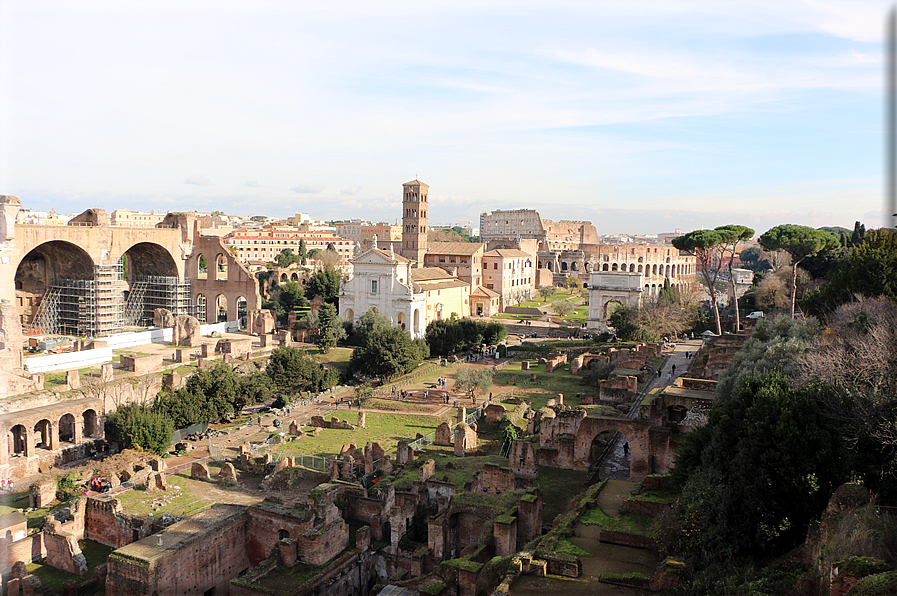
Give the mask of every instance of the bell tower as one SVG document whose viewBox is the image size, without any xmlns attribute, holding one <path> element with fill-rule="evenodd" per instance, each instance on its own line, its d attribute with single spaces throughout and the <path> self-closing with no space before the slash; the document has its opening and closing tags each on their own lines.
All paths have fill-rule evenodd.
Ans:
<svg viewBox="0 0 897 596">
<path fill-rule="evenodd" d="M 428 185 L 416 179 L 403 185 L 403 218 L 402 247 L 401 252 L 402 256 L 415 262 L 417 267 L 424 267 L 424 257 L 427 251 L 427 237 Z"/>
</svg>

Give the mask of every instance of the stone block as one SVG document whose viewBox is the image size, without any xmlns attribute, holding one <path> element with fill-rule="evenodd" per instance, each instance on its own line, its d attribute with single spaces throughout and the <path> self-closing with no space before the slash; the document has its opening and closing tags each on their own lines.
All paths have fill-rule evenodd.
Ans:
<svg viewBox="0 0 897 596">
<path fill-rule="evenodd" d="M 106 363 L 101 366 L 101 382 L 107 382 L 112 381 L 114 376 L 112 363 Z"/>
<path fill-rule="evenodd" d="M 191 363 L 191 358 L 192 350 L 184 349 L 179 349 L 175 351 L 175 361 L 178 363 Z"/>
<path fill-rule="evenodd" d="M 121 355 L 120 360 L 121 365 L 127 370 L 139 374 L 147 374 L 155 371 L 161 368 L 163 360 L 161 355 L 154 355 L 138 356 L 134 353 L 126 355 Z"/>
<path fill-rule="evenodd" d="M 447 422 L 444 422 L 438 426 L 435 432 L 434 444 L 438 445 L 447 446 L 452 445 L 452 437 L 451 428 Z"/>
<path fill-rule="evenodd" d="M 420 479 L 423 483 L 435 476 L 435 461 L 431 459 L 426 462 L 420 469 Z"/>
<path fill-rule="evenodd" d="M 200 345 L 200 357 L 202 358 L 206 358 L 210 357 L 210 344 L 204 343 Z"/>
<path fill-rule="evenodd" d="M 75 389 L 81 387 L 80 378 L 80 374 L 78 370 L 71 370 L 66 372 L 66 382 L 67 386 L 71 389 Z"/>
<path fill-rule="evenodd" d="M 365 412 L 360 412 L 359 410 L 358 415 L 358 417 L 357 426 L 361 428 L 366 428 L 366 416 Z"/>
<path fill-rule="evenodd" d="M 198 479 L 209 480 L 209 473 L 208 468 L 205 463 L 199 462 L 194 462 L 191 466 L 191 478 Z"/>
<path fill-rule="evenodd" d="M 469 451 L 476 450 L 477 444 L 477 436 L 475 430 L 465 423 L 460 423 L 455 427 L 454 436 L 454 454 L 458 457 L 463 457 Z"/>
<path fill-rule="evenodd" d="M 49 478 L 43 478 L 33 484 L 29 488 L 29 506 L 32 508 L 46 508 L 52 501 L 56 499 L 56 485 L 55 478 L 47 477 Z"/>
</svg>

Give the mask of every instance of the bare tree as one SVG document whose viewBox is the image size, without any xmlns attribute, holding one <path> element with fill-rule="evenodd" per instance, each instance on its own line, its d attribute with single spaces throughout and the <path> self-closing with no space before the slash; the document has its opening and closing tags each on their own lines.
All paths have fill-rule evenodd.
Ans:
<svg viewBox="0 0 897 596">
<path fill-rule="evenodd" d="M 689 313 L 679 305 L 673 304 L 665 300 L 656 299 L 645 301 L 639 309 L 637 320 L 639 328 L 645 338 L 655 340 L 665 336 L 675 336 L 691 327 L 691 323 Z"/>
</svg>

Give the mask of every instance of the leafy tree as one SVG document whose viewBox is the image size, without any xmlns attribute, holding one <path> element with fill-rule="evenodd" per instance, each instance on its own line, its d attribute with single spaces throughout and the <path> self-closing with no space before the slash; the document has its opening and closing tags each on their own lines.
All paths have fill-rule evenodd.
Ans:
<svg viewBox="0 0 897 596">
<path fill-rule="evenodd" d="M 267 219 L 267 217 L 263 215 L 255 215 L 250 217 L 250 221 L 256 222 L 257 221 L 262 221 L 266 219 Z"/>
<path fill-rule="evenodd" d="M 207 258 L 205 254 L 200 254 L 199 258 L 199 262 L 198 264 L 200 273 L 207 273 L 208 269 L 208 263 Z"/>
<path fill-rule="evenodd" d="M 275 317 L 279 322 L 284 323 L 287 321 L 287 313 L 282 303 L 278 300 L 264 300 L 261 308 L 272 311 Z"/>
<path fill-rule="evenodd" d="M 668 303 L 677 305 L 681 303 L 681 299 L 678 287 L 671 285 L 669 278 L 664 278 L 664 284 L 659 293 L 659 299 Z"/>
<path fill-rule="evenodd" d="M 301 262 L 301 257 L 298 255 L 293 253 L 291 248 L 285 248 L 274 258 L 280 268 L 287 268 L 292 264 Z"/>
<path fill-rule="evenodd" d="M 722 334 L 721 324 L 717 300 L 717 292 L 716 283 L 719 272 L 718 268 L 714 269 L 714 265 L 719 262 L 724 240 L 723 236 L 715 230 L 696 230 L 672 239 L 673 246 L 679 250 L 686 251 L 695 256 L 699 268 L 704 278 L 711 301 L 716 326 L 717 334 Z"/>
<path fill-rule="evenodd" d="M 337 384 L 339 374 L 334 370 L 326 369 L 302 350 L 292 347 L 279 347 L 272 351 L 265 373 L 272 379 L 276 390 L 283 392 L 308 391 L 314 393 L 319 393 Z"/>
<path fill-rule="evenodd" d="M 338 305 L 338 297 L 340 289 L 341 278 L 339 272 L 332 267 L 326 267 L 314 272 L 311 276 L 306 285 L 306 294 L 312 297 L 321 296 L 327 302 L 334 305 Z"/>
<path fill-rule="evenodd" d="M 337 345 L 338 342 L 346 337 L 346 332 L 343 325 L 343 321 L 339 316 L 336 308 L 333 304 L 325 303 L 318 310 L 318 331 L 316 335 L 316 340 L 320 347 L 326 352 Z"/>
<path fill-rule="evenodd" d="M 746 241 L 752 238 L 755 232 L 752 228 L 741 225 L 730 224 L 714 228 L 720 234 L 721 240 L 721 254 L 724 258 L 728 256 L 728 263 L 729 283 L 734 285 L 733 264 L 739 243 Z M 740 329 L 740 317 L 738 307 L 738 299 L 737 292 L 733 291 L 735 316 L 736 318 L 736 330 Z"/>
<path fill-rule="evenodd" d="M 727 559 L 747 555 L 768 555 L 786 550 L 805 538 L 808 525 L 822 512 L 835 489 L 848 478 L 847 452 L 837 430 L 823 414 L 820 402 L 811 389 L 794 390 L 783 375 L 772 373 L 765 376 L 747 378 L 733 399 L 715 403 L 710 415 L 710 437 L 701 453 L 701 465 L 693 468 L 677 507 L 680 511 L 690 511 L 701 533 L 702 552 L 710 559 Z"/>
<path fill-rule="evenodd" d="M 499 422 L 499 434 L 501 435 L 503 444 L 506 444 L 518 439 L 521 431 L 521 429 L 514 425 L 509 415 L 505 414 L 501 418 Z"/>
<path fill-rule="evenodd" d="M 493 374 L 491 369 L 483 368 L 466 367 L 461 369 L 456 373 L 454 386 L 456 390 L 462 391 L 468 393 L 471 398 L 478 392 L 487 391 L 492 384 L 493 380 Z"/>
<path fill-rule="evenodd" d="M 362 314 L 354 326 L 354 332 L 362 346 L 367 344 L 368 337 L 375 331 L 392 327 L 388 317 L 373 309 L 369 309 Z"/>
<path fill-rule="evenodd" d="M 573 289 L 581 287 L 582 285 L 581 281 L 576 277 L 571 275 L 571 276 L 566 277 L 563 284 L 565 288 L 569 289 Z"/>
<path fill-rule="evenodd" d="M 548 301 L 556 292 L 556 287 L 548 285 L 544 285 L 537 288 L 537 292 L 542 301 Z"/>
<path fill-rule="evenodd" d="M 613 310 L 608 319 L 608 323 L 614 330 L 618 338 L 623 341 L 629 341 L 636 338 L 639 330 L 638 319 L 638 309 L 630 305 L 622 305 Z"/>
<path fill-rule="evenodd" d="M 131 448 L 138 447 L 150 452 L 160 455 L 164 453 L 170 445 L 175 430 L 173 422 L 169 417 L 137 404 L 128 404 L 118 407 L 116 411 L 107 417 L 105 425 L 107 436 L 120 444 L 122 448 Z"/>
<path fill-rule="evenodd" d="M 734 356 L 720 376 L 716 391 L 716 399 L 721 402 L 731 398 L 739 392 L 744 379 L 753 376 L 762 376 L 773 371 L 789 377 L 797 374 L 800 369 L 800 357 L 806 352 L 821 333 L 821 327 L 815 319 L 797 320 L 781 315 L 772 321 L 762 320 L 758 322 L 754 332 Z"/>
<path fill-rule="evenodd" d="M 827 247 L 834 247 L 838 245 L 838 239 L 829 233 L 804 226 L 789 224 L 783 224 L 770 229 L 760 237 L 760 244 L 767 250 L 784 250 L 792 257 L 792 277 L 791 316 L 794 317 L 797 288 L 797 268 L 801 261 L 807 257 L 815 255 Z"/>
<path fill-rule="evenodd" d="M 759 247 L 755 246 L 750 246 L 743 249 L 739 256 L 740 259 L 744 267 L 754 272 L 765 271 L 773 267 L 764 256 L 763 250 Z"/>
<path fill-rule="evenodd" d="M 435 320 L 428 324 L 426 332 L 426 340 L 429 345 L 431 353 L 436 356 L 448 356 L 468 349 L 479 348 L 482 344 L 491 345 L 498 344 L 507 334 L 507 329 L 503 324 L 495 322 L 485 322 L 465 317 L 460 319 L 440 320 Z"/>
<path fill-rule="evenodd" d="M 300 241 L 297 252 L 297 256 L 303 261 L 307 258 L 308 254 L 307 246 L 304 239 L 300 239 Z"/>
<path fill-rule="evenodd" d="M 287 313 L 293 312 L 298 308 L 308 307 L 308 302 L 304 294 L 302 287 L 298 282 L 290 281 L 280 285 L 280 293 L 278 299 Z"/>
<path fill-rule="evenodd" d="M 847 250 L 846 258 L 839 268 L 831 276 L 830 282 L 819 291 L 819 298 L 822 304 L 821 310 L 828 312 L 840 305 L 850 302 L 856 294 L 860 294 L 868 297 L 885 296 L 897 302 L 897 233 L 883 228 L 862 233 L 864 238 L 862 243 Z"/>
<path fill-rule="evenodd" d="M 397 327 L 387 327 L 373 330 L 368 336 L 366 346 L 354 349 L 350 362 L 351 369 L 358 373 L 376 377 L 386 380 L 415 369 L 427 355 L 425 342 L 414 342 L 405 331 Z"/>
<path fill-rule="evenodd" d="M 552 310 L 562 317 L 566 316 L 575 310 L 576 305 L 568 300 L 564 299 L 553 302 L 551 305 Z"/>
</svg>

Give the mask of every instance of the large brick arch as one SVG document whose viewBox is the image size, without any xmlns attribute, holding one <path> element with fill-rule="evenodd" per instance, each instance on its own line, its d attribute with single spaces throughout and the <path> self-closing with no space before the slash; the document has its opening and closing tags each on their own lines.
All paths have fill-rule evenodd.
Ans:
<svg viewBox="0 0 897 596">
<path fill-rule="evenodd" d="M 171 253 L 170 249 L 158 243 L 147 241 L 138 241 L 127 247 L 118 255 L 112 255 L 111 259 L 116 261 L 126 254 L 128 258 L 128 280 L 132 279 L 136 275 L 143 275 L 165 277 L 179 277 L 178 264 L 179 255 Z"/>
<path fill-rule="evenodd" d="M 591 445 L 596 436 L 604 432 L 620 432 L 626 439 L 630 446 L 630 480 L 636 480 L 641 479 L 651 472 L 651 441 L 649 436 L 650 424 L 645 421 L 609 418 L 584 418 L 576 434 L 574 453 L 574 463 L 582 469 L 589 469 L 591 465 Z"/>
</svg>

